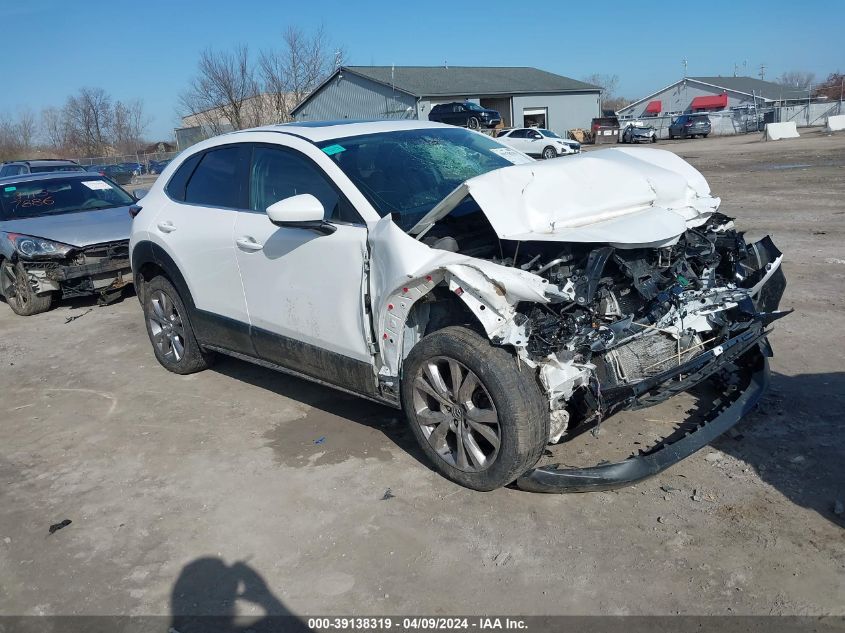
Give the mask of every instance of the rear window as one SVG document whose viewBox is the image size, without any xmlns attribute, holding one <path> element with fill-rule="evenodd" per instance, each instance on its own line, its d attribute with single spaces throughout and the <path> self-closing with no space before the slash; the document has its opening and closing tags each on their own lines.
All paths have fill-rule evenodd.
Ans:
<svg viewBox="0 0 845 633">
<path fill-rule="evenodd" d="M 187 183 L 203 154 L 197 153 L 186 159 L 179 167 L 168 182 L 165 188 L 167 195 L 172 199 L 177 201 L 184 202 Z"/>
<path fill-rule="evenodd" d="M 190 178 L 185 191 L 185 202 L 200 205 L 221 208 L 243 208 L 243 180 L 241 176 L 250 159 L 250 148 L 244 145 L 211 150 L 205 153 Z"/>
<path fill-rule="evenodd" d="M 104 179 L 93 176 L 89 178 L 59 178 L 47 180 L 12 183 L 3 183 L 0 187 L 0 220 L 11 220 L 46 216 L 81 211 L 90 211 L 131 205 L 134 199 L 123 190 Z"/>
</svg>

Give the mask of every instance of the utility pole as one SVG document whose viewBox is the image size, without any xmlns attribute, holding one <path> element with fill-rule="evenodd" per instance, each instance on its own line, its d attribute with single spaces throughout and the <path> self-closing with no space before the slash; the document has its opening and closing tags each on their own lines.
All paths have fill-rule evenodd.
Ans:
<svg viewBox="0 0 845 633">
<path fill-rule="evenodd" d="M 762 81 L 765 79 L 765 73 L 766 69 L 765 65 L 761 63 L 759 75 Z"/>
<path fill-rule="evenodd" d="M 736 77 L 738 76 L 738 65 L 736 62 L 734 65 L 734 71 L 733 76 Z"/>
<path fill-rule="evenodd" d="M 688 77 L 687 76 L 687 71 L 688 61 L 685 57 L 682 61 L 682 62 L 684 69 L 684 78 Z"/>
</svg>

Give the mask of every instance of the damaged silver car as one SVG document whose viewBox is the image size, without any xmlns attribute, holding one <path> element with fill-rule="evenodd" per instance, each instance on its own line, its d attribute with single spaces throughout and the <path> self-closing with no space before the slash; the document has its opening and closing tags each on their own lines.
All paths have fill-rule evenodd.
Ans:
<svg viewBox="0 0 845 633">
<path fill-rule="evenodd" d="M 48 310 L 55 299 L 94 295 L 104 302 L 116 299 L 131 280 L 128 253 L 128 236 L 131 220 L 128 209 L 136 200 L 108 179 L 82 171 L 78 173 L 56 173 L 25 175 L 0 180 L 0 292 L 12 310 L 18 315 L 29 316 Z"/>
<path fill-rule="evenodd" d="M 651 476 L 697 450 L 737 422 L 760 398 L 768 383 L 769 324 L 784 315 L 777 308 L 785 286 L 781 254 L 768 238 L 748 245 L 698 171 L 671 152 L 651 149 L 607 149 L 556 161 L 538 162 L 479 133 L 418 121 L 322 123 L 274 126 L 233 133 L 200 143 L 173 161 L 145 198 L 131 230 L 132 267 L 154 353 L 164 367 L 179 374 L 206 369 L 218 353 L 232 355 L 403 409 L 415 437 L 438 472 L 477 491 L 515 483 L 523 489 L 548 493 L 615 488 Z M 696 425 L 622 462 L 578 469 L 536 465 L 544 449 L 625 410 L 650 406 L 707 381 L 717 388 L 712 408 Z"/>
</svg>

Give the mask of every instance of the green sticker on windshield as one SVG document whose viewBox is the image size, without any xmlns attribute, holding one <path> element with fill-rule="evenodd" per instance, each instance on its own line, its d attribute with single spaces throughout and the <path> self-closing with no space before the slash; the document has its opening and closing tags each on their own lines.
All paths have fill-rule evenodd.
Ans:
<svg viewBox="0 0 845 633">
<path fill-rule="evenodd" d="M 4 192 L 11 192 L 16 191 L 16 187 L 14 186 L 8 186 L 10 187 L 5 187 Z"/>
<path fill-rule="evenodd" d="M 334 155 L 341 152 L 345 151 L 347 149 L 338 144 L 334 144 L 321 149 L 323 152 L 330 156 Z"/>
</svg>

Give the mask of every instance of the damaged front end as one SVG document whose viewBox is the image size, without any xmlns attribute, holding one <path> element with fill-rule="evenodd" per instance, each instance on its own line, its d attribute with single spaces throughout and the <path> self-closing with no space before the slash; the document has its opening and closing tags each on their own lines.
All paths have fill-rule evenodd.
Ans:
<svg viewBox="0 0 845 633">
<path fill-rule="evenodd" d="M 655 446 L 620 463 L 581 469 L 544 466 L 526 472 L 516 482 L 521 489 L 544 492 L 572 492 L 615 488 L 653 475 L 702 447 L 734 424 L 758 402 L 768 383 L 768 325 L 786 314 L 777 310 L 787 282 L 781 269 L 782 255 L 768 237 L 749 245 L 719 208 L 702 176 L 678 157 L 654 150 L 607 150 L 613 154 L 578 156 L 565 166 L 541 165 L 510 167 L 467 181 L 409 231 L 418 240 L 410 240 L 385 217 L 370 234 L 374 255 L 376 333 L 380 341 L 380 388 L 387 397 L 396 390 L 402 359 L 425 334 L 449 323 L 449 307 L 456 303 L 474 317 L 492 343 L 512 349 L 520 364 L 534 371 L 548 402 L 550 444 L 596 426 L 613 413 L 655 405 L 710 379 L 719 391 L 711 410 L 693 427 L 685 426 Z M 626 188 L 619 194 L 585 196 L 574 182 L 596 180 L 595 192 L 609 169 Z"/>
<path fill-rule="evenodd" d="M 551 443 L 559 440 L 570 428 L 599 425 L 604 418 L 623 410 L 653 406 L 712 377 L 721 391 L 704 422 L 624 462 L 586 469 L 538 468 L 522 476 L 517 483 L 523 489 L 548 492 L 581 491 L 613 488 L 650 476 L 694 452 L 736 423 L 761 397 L 769 380 L 766 357 L 771 354 L 766 338 L 768 324 L 786 314 L 777 310 L 786 283 L 780 264 L 783 257 L 768 237 L 748 246 L 727 217 L 715 213 L 705 225 L 686 231 L 675 245 L 665 248 L 621 250 L 606 245 L 584 252 L 563 252 L 555 260 L 562 260 L 546 271 L 551 283 L 570 290 L 568 300 L 519 306 L 518 312 L 528 325 L 529 341 L 524 353 L 539 367 L 539 376 L 549 396 L 552 425 Z"/>
<path fill-rule="evenodd" d="M 51 292 L 60 293 L 62 298 L 96 295 L 101 303 L 108 303 L 119 297 L 123 287 L 132 281 L 128 250 L 128 240 L 117 241 L 83 247 L 75 247 L 55 244 L 63 248 L 54 248 L 43 254 L 29 254 L 18 249 L 18 257 L 28 277 L 29 283 L 36 294 Z M 41 239 L 41 243 L 56 244 Z M 37 239 L 25 237 L 28 241 Z"/>
</svg>

